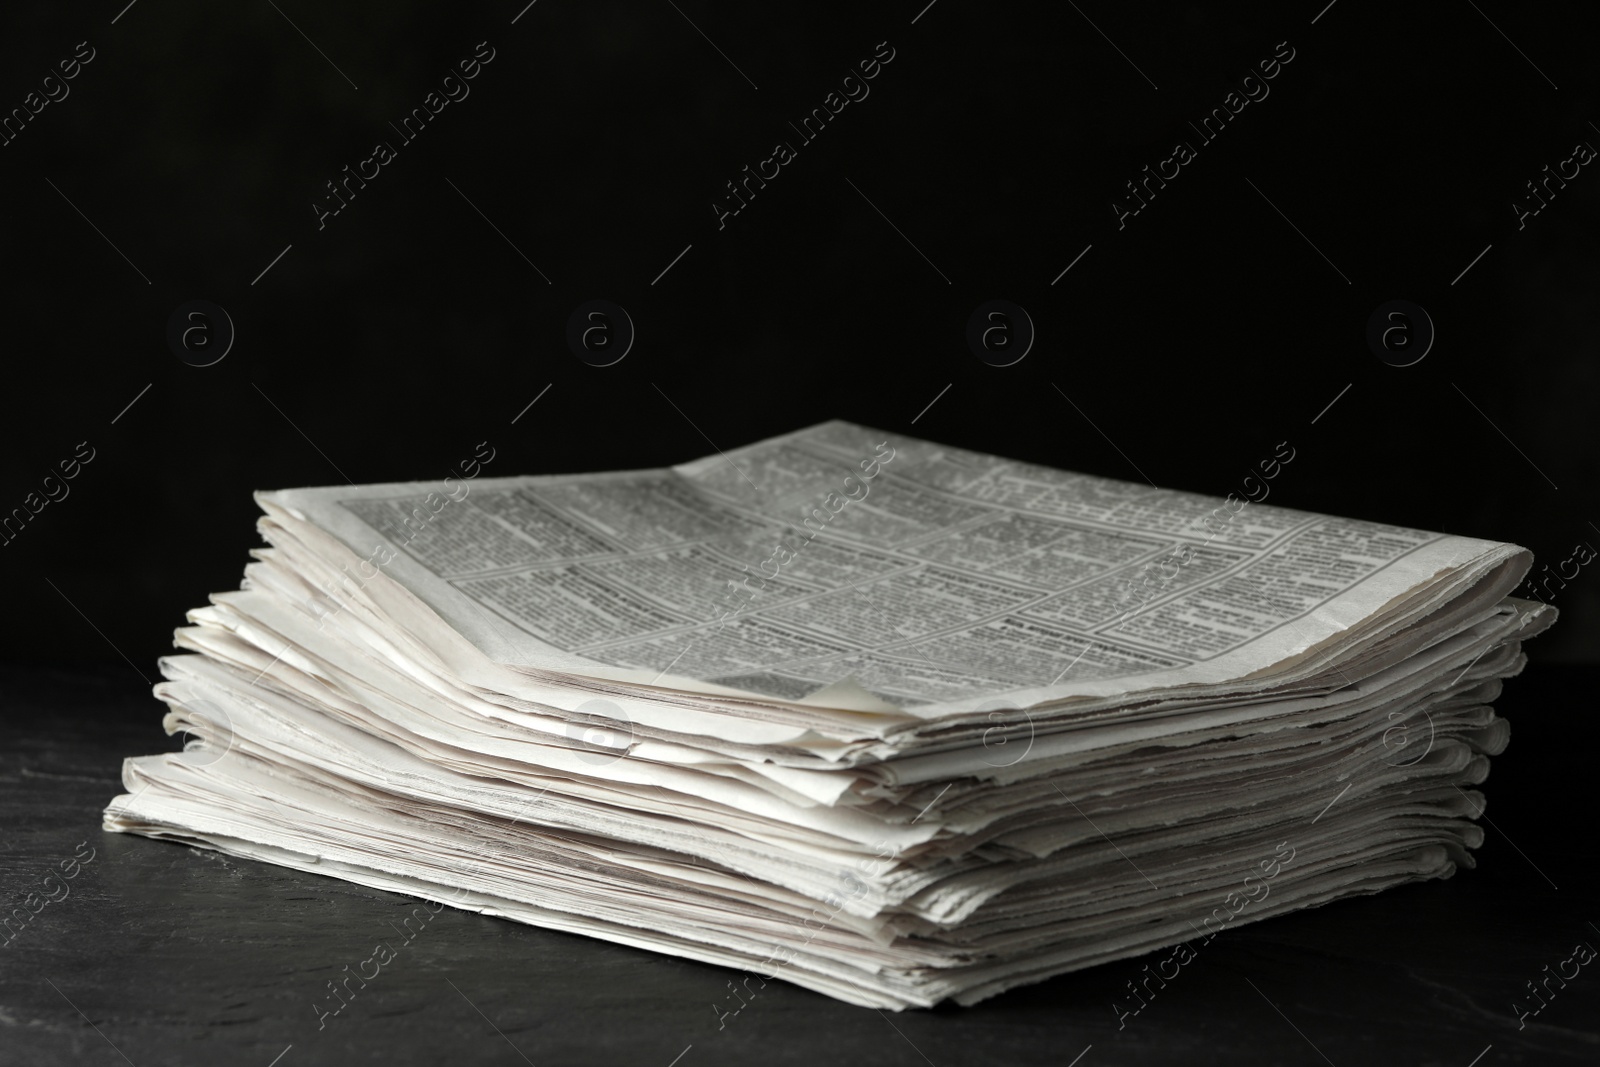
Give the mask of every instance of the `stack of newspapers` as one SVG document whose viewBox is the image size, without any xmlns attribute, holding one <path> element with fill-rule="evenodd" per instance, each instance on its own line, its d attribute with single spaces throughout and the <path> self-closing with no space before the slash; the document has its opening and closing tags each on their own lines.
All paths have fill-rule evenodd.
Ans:
<svg viewBox="0 0 1600 1067">
<path fill-rule="evenodd" d="M 499 477 L 492 443 L 479 443 L 439 481 L 260 493 L 263 539 L 240 587 L 191 612 L 155 689 L 185 750 L 127 760 L 107 828 L 198 845 L 475 911 L 735 968 L 743 989 L 782 979 L 852 1003 L 891 1009 L 981 1000 L 1008 988 L 1115 959 L 1175 948 L 1181 964 L 1228 927 L 1471 866 L 1489 760 L 1509 739 L 1490 704 L 1525 661 L 1519 644 L 1554 621 L 1549 606 L 1510 597 L 1532 561 L 1519 546 L 1285 509 L 1265 500 L 1296 474 L 1292 444 L 1279 443 L 1221 498 L 1067 473 L 834 421 L 671 469 L 560 476 Z"/>
</svg>

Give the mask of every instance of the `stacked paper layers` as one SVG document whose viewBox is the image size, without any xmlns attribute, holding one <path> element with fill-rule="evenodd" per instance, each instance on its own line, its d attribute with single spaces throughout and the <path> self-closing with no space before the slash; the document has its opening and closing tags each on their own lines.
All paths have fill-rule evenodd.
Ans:
<svg viewBox="0 0 1600 1067">
<path fill-rule="evenodd" d="M 351 489 L 264 496 L 266 541 L 241 588 L 192 613 L 155 691 L 170 707 L 165 729 L 191 737 L 186 751 L 129 760 L 106 827 L 184 841 L 533 924 L 726 965 L 766 980 L 783 979 L 853 1003 L 892 1009 L 979 1000 L 1019 984 L 1184 942 L 1197 949 L 1226 927 L 1471 866 L 1489 757 L 1504 749 L 1509 731 L 1489 706 L 1524 661 L 1519 642 L 1551 623 L 1550 608 L 1507 596 L 1529 565 L 1516 547 L 1428 534 L 1414 568 L 1374 567 L 1297 617 L 1298 636 L 1247 641 L 1259 664 L 1218 677 L 1200 658 L 1159 671 L 1020 685 L 919 701 L 851 675 L 798 700 L 528 642 L 507 651 L 440 586 L 398 566 L 362 582 L 341 581 L 369 552 L 329 502 Z M 880 490 L 939 492 L 941 464 L 1002 461 L 896 439 L 895 465 L 873 476 Z M 853 426 L 833 425 L 731 454 L 727 462 L 758 472 L 775 445 L 822 455 Z M 701 467 L 654 473 L 694 489 L 717 524 L 731 511 L 759 522 L 763 507 L 698 481 Z M 541 479 L 495 479 L 472 490 L 543 493 Z M 1192 617 L 1212 578 L 1171 595 Z M 1273 509 L 1289 532 L 1331 520 Z M 1057 649 L 1058 673 L 1104 636 Z M 460 539 L 470 527 L 459 515 L 429 533 Z M 623 545 L 619 559 L 644 559 L 671 548 Z M 1283 557 L 1266 542 L 1240 566 Z M 859 547 L 844 527 L 824 539 Z"/>
</svg>

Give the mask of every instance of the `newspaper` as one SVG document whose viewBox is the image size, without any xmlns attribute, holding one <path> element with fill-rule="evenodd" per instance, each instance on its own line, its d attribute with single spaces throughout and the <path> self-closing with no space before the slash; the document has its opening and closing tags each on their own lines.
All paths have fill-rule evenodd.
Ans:
<svg viewBox="0 0 1600 1067">
<path fill-rule="evenodd" d="M 269 515 L 329 532 L 362 561 L 343 577 L 394 580 L 496 663 L 683 690 L 906 712 L 926 719 L 999 702 L 1018 707 L 1181 685 L 1220 684 L 1274 670 L 1376 618 L 1418 588 L 1493 575 L 1507 593 L 1531 558 L 1517 546 L 1286 509 L 1235 495 L 1216 498 L 1076 474 L 942 446 L 836 421 L 677 467 L 643 471 L 292 490 L 258 495 Z M 1270 463 L 1277 474 L 1294 456 L 1285 444 Z M 336 583 L 311 597 L 338 603 L 343 589 Z"/>
<path fill-rule="evenodd" d="M 1220 927 L 1471 867 L 1488 763 L 1510 736 L 1490 705 L 1554 610 L 1508 596 L 1532 561 L 1518 546 L 1284 509 L 1265 501 L 1296 455 L 1284 441 L 1227 497 L 1213 498 L 1041 468 L 835 421 L 674 468 L 565 476 L 487 477 L 496 453 L 486 441 L 441 481 L 259 493 L 265 540 L 240 587 L 191 612 L 155 693 L 171 708 L 163 725 L 192 739 L 185 752 L 128 760 L 106 827 L 191 843 L 534 924 L 741 968 L 746 986 L 778 977 L 854 1003 L 892 1009 L 976 1000 L 1065 971 L 1215 936 Z"/>
</svg>

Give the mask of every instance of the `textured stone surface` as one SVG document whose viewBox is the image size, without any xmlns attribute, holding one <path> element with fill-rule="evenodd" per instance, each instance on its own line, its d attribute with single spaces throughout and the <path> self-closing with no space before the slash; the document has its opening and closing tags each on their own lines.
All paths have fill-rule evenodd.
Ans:
<svg viewBox="0 0 1600 1067">
<path fill-rule="evenodd" d="M 1119 1032 L 1111 1003 L 1148 960 L 1119 962 L 1004 995 L 975 1008 L 884 1014 L 771 982 L 720 1030 L 714 1006 L 730 1007 L 732 971 L 445 909 L 407 943 L 394 930 L 413 905 L 408 899 L 329 879 L 99 830 L 100 810 L 117 791 L 120 758 L 171 746 L 159 729 L 160 707 L 128 669 L 101 677 L 16 669 L 0 672 L 0 904 L 16 908 L 86 842 L 95 855 L 68 884 L 71 895 L 43 907 L 0 952 L 0 1064 L 276 1064 L 591 1063 L 692 1067 L 714 1064 L 1049 1064 L 1094 1067 L 1116 1064 L 1395 1064 L 1467 1066 L 1491 1044 L 1477 1065 L 1600 1061 L 1600 962 L 1584 969 L 1519 1031 L 1511 1002 L 1534 1006 L 1523 984 L 1560 965 L 1580 939 L 1600 947 L 1592 792 L 1596 670 L 1544 667 L 1509 682 L 1498 709 L 1514 724 L 1514 740 L 1486 785 L 1492 822 L 1475 872 L 1225 932 Z M 369 957 L 380 940 L 398 954 L 320 1030 L 317 1004 L 330 1005 L 326 983 Z"/>
</svg>

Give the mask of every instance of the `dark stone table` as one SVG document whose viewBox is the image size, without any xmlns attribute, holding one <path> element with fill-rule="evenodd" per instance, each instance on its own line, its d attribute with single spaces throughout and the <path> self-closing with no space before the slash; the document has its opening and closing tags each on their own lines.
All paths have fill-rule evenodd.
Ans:
<svg viewBox="0 0 1600 1067">
<path fill-rule="evenodd" d="M 1514 739 L 1485 788 L 1491 804 L 1477 871 L 1224 932 L 1120 1031 L 1111 1004 L 1147 960 L 1115 963 L 1012 992 L 973 1008 L 881 1014 L 775 981 L 720 1027 L 713 1004 L 728 1006 L 731 971 L 445 908 L 338 1014 L 318 1023 L 329 980 L 362 963 L 413 907 L 408 899 L 335 880 L 100 830 L 100 811 L 117 789 L 120 758 L 173 747 L 158 728 L 161 709 L 130 669 L 99 676 L 17 669 L 0 671 L 0 903 L 31 916 L 0 949 L 0 1064 L 216 1064 L 289 1067 L 356 1063 L 604 1064 L 693 1067 L 715 1064 L 1030 1065 L 1105 1067 L 1116 1064 L 1471 1065 L 1600 1063 L 1600 966 L 1585 967 L 1520 1026 L 1511 1005 L 1535 1006 L 1525 987 L 1562 967 L 1580 940 L 1600 948 L 1593 793 L 1598 670 L 1546 666 L 1509 682 L 1499 710 L 1513 721 Z"/>
</svg>

